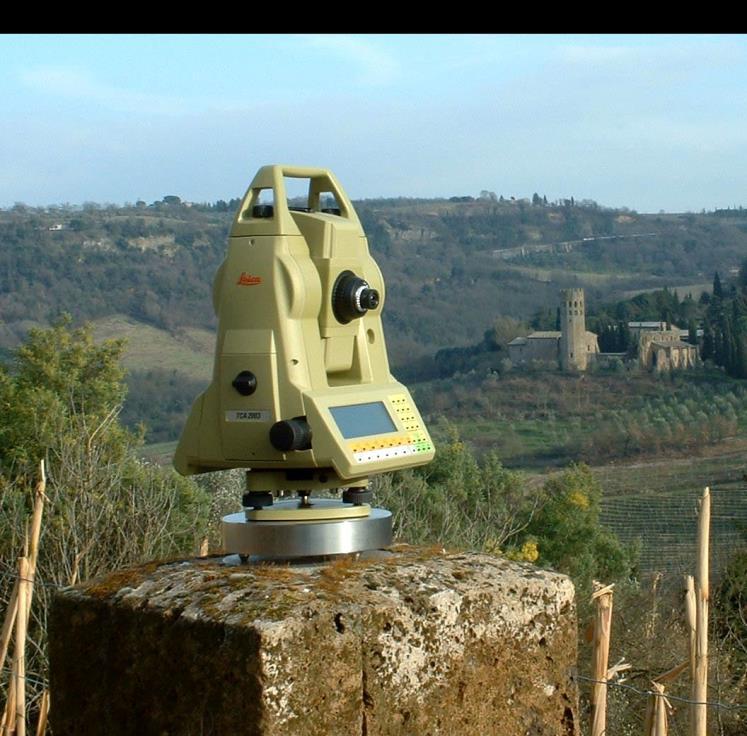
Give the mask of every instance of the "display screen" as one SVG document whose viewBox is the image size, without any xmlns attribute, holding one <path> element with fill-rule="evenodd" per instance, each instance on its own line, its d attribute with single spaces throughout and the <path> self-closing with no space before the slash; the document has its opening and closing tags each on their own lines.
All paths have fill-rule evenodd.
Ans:
<svg viewBox="0 0 747 736">
<path fill-rule="evenodd" d="M 383 434 L 397 431 L 396 426 L 393 422 L 383 402 L 373 402 L 335 407 L 330 407 L 330 411 L 344 439 L 351 439 L 365 436 Z"/>
</svg>

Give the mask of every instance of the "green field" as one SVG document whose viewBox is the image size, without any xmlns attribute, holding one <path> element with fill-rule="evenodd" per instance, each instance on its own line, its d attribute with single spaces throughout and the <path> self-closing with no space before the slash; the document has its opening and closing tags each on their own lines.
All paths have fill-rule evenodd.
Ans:
<svg viewBox="0 0 747 736">
<path fill-rule="evenodd" d="M 122 364 L 129 370 L 172 369 L 191 379 L 208 381 L 212 373 L 213 357 L 215 342 L 215 335 L 213 331 L 195 327 L 187 327 L 181 328 L 172 333 L 122 315 L 114 315 L 93 321 L 95 339 L 100 340 L 114 338 L 123 338 L 127 341 Z"/>
</svg>

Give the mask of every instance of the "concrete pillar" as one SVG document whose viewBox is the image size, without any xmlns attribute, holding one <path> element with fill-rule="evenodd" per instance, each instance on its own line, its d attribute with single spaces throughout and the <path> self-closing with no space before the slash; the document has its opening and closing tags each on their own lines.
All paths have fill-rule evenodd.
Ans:
<svg viewBox="0 0 747 736">
<path fill-rule="evenodd" d="M 119 572 L 57 593 L 50 619 L 51 719 L 55 736 L 132 736 L 402 736 L 489 736 L 573 736 L 578 733 L 577 691 L 571 677 L 576 661 L 576 622 L 573 586 L 567 577 L 489 555 L 446 553 L 439 549 L 400 547 L 373 559 L 345 560 L 325 565 L 224 566 L 219 558 L 152 564 Z"/>
</svg>

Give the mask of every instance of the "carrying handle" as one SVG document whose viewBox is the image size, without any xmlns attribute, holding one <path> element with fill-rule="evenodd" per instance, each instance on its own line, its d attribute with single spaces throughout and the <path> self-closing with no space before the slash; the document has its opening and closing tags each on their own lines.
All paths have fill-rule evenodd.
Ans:
<svg viewBox="0 0 747 736">
<path fill-rule="evenodd" d="M 308 207 L 313 212 L 320 212 L 321 194 L 328 192 L 333 194 L 339 206 L 341 218 L 358 220 L 350 201 L 334 175 L 331 171 L 319 168 L 282 165 L 269 165 L 260 168 L 249 187 L 241 206 L 238 219 L 245 223 L 255 218 L 254 211 L 255 205 L 258 205 L 261 192 L 268 189 L 273 190 L 274 208 L 271 217 L 277 221 L 283 231 L 293 222 L 287 203 L 287 197 L 284 177 L 309 179 Z"/>
</svg>

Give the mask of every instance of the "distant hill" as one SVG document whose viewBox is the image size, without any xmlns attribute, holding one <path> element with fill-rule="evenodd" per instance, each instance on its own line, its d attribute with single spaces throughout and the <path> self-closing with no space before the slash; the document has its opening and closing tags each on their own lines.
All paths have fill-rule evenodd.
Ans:
<svg viewBox="0 0 747 736">
<path fill-rule="evenodd" d="M 393 370 L 409 380 L 429 373 L 434 353 L 445 346 L 462 346 L 477 343 L 498 314 L 528 320 L 540 310 L 554 309 L 559 288 L 575 285 L 585 286 L 589 307 L 662 286 L 697 289 L 711 281 L 715 270 L 725 274 L 738 267 L 747 252 L 747 210 L 727 210 L 710 213 L 643 215 L 627 210 L 608 209 L 588 201 L 500 200 L 487 196 L 431 200 L 383 199 L 355 203 L 387 286 L 387 301 L 383 317 Z M 102 334 L 129 334 L 132 345 L 129 361 L 135 371 L 174 371 L 193 382 L 209 376 L 212 357 L 211 333 L 215 325 L 210 296 L 213 274 L 224 255 L 229 227 L 238 201 L 191 206 L 172 196 L 150 205 L 35 208 L 20 206 L 0 211 L 0 351 L 8 351 L 34 324 L 46 324 L 62 311 L 70 312 L 76 321 L 95 320 Z"/>
</svg>

